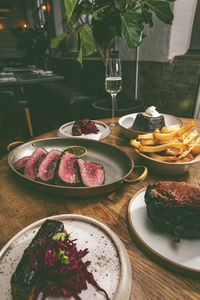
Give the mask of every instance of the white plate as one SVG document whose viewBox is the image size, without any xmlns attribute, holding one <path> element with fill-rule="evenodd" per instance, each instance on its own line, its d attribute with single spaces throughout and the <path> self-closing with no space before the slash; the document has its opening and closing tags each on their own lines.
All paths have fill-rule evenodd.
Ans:
<svg viewBox="0 0 200 300">
<path fill-rule="evenodd" d="M 101 140 L 105 138 L 110 134 L 110 130 L 108 126 L 104 123 L 100 121 L 94 120 L 93 121 L 99 130 L 97 134 L 92 134 L 84 135 L 84 134 L 80 136 L 73 136 L 72 133 L 72 128 L 75 121 L 70 122 L 65 124 L 60 127 L 57 133 L 57 136 L 63 137 L 62 136 L 66 137 L 83 138 L 91 139 L 96 140 Z"/>
<path fill-rule="evenodd" d="M 77 249 L 83 249 L 88 248 L 89 252 L 86 256 L 84 260 L 90 260 L 91 264 L 88 269 L 93 272 L 94 277 L 102 288 L 105 289 L 111 299 L 118 300 L 128 300 L 130 296 L 132 280 L 132 274 L 130 262 L 127 252 L 122 242 L 113 231 L 101 223 L 91 218 L 79 215 L 70 214 L 66 215 L 60 215 L 49 217 L 48 219 L 55 219 L 63 222 L 66 230 L 70 235 L 70 239 L 77 239 Z M 10 281 L 11 276 L 20 260 L 24 250 L 29 244 L 42 224 L 46 219 L 42 219 L 32 224 L 25 228 L 12 238 L 3 248 L 0 252 L 0 283 L 1 299 L 12 300 Z M 106 299 L 104 295 L 94 289 L 92 285 L 88 284 L 88 289 L 82 292 L 80 295 L 83 300 L 94 299 L 95 294 L 95 300 L 101 300 Z M 58 298 L 64 300 L 65 298 Z"/>
<path fill-rule="evenodd" d="M 143 188 L 143 189 L 136 193 L 130 201 L 128 208 L 128 218 L 130 226 L 135 238 L 140 244 L 144 250 L 145 250 L 160 262 L 164 263 L 164 265 L 176 270 L 177 271 L 181 271 L 184 273 L 192 275 L 197 275 L 199 278 L 200 272 L 200 239 L 196 239 L 192 240 L 188 239 L 181 239 L 180 243 L 175 243 L 172 235 L 162 231 L 154 227 L 150 220 L 147 218 L 146 205 L 144 198 L 144 196 L 147 188 Z"/>
<path fill-rule="evenodd" d="M 138 134 L 141 134 L 146 132 L 134 130 L 131 128 L 136 117 L 138 113 L 142 113 L 140 112 L 137 113 L 134 113 L 126 115 L 122 117 L 118 120 L 118 123 L 120 127 L 121 132 L 127 137 L 130 138 L 134 138 L 138 136 Z M 164 117 L 166 126 L 174 125 L 176 124 L 180 124 L 181 127 L 182 125 L 182 121 L 174 116 L 166 114 L 162 114 Z"/>
</svg>

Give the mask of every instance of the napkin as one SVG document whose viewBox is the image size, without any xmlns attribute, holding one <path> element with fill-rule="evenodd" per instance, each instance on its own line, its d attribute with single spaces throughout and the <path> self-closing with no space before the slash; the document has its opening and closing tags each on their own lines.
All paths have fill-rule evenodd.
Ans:
<svg viewBox="0 0 200 300">
<path fill-rule="evenodd" d="M 0 75 L 3 76 L 11 76 L 15 74 L 12 72 L 0 72 Z"/>
<path fill-rule="evenodd" d="M 49 76 L 53 74 L 53 72 L 49 70 L 50 71 L 46 71 L 38 69 L 39 70 L 32 70 L 33 73 L 38 74 L 44 76 Z"/>
<path fill-rule="evenodd" d="M 96 134 L 92 133 L 90 134 L 86 134 L 88 135 L 83 134 L 77 137 L 85 138 L 87 139 L 98 140 L 96 141 L 100 140 L 102 133 L 98 133 Z"/>
<path fill-rule="evenodd" d="M 0 81 L 16 81 L 16 78 L 14 77 L 2 77 L 4 78 L 0 78 Z"/>
</svg>

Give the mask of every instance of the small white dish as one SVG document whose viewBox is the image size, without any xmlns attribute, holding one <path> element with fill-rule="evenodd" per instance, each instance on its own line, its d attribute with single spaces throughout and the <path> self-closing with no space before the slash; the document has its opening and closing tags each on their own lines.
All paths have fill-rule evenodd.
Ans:
<svg viewBox="0 0 200 300">
<path fill-rule="evenodd" d="M 132 282 L 132 273 L 131 266 L 128 254 L 123 244 L 116 234 L 113 231 L 103 224 L 94 219 L 85 216 L 72 214 L 64 214 L 50 217 L 37 221 L 25 228 L 17 234 L 4 246 L 0 252 L 0 283 L 1 299 L 12 300 L 10 281 L 12 273 L 13 273 L 20 260 L 24 250 L 28 246 L 43 222 L 47 219 L 52 219 L 62 221 L 65 228 L 70 235 L 70 239 L 76 239 L 77 249 L 83 249 L 88 248 L 89 252 L 84 259 L 92 262 L 88 268 L 93 274 L 96 280 L 101 287 L 105 289 L 111 300 L 129 300 Z M 94 289 L 92 285 L 88 284 L 87 290 L 83 290 L 80 295 L 81 299 L 86 300 L 91 299 L 102 300 L 106 299 L 104 295 Z M 66 300 L 62 296 L 59 300 Z M 49 300 L 58 299 L 50 297 Z M 75 299 L 71 297 L 69 300 Z"/>
<path fill-rule="evenodd" d="M 88 135 L 83 134 L 79 136 L 76 136 L 72 135 L 72 128 L 75 121 L 74 121 L 64 124 L 58 129 L 57 134 L 58 137 L 68 137 L 79 138 L 83 138 L 95 140 L 101 140 L 105 138 L 110 135 L 110 130 L 108 126 L 104 123 L 100 121 L 94 120 L 93 121 L 99 130 L 98 133 L 86 134 Z"/>
<path fill-rule="evenodd" d="M 132 129 L 132 126 L 136 117 L 138 113 L 142 113 L 140 112 L 137 113 L 134 113 L 123 116 L 118 120 L 118 123 L 120 127 L 121 132 L 127 137 L 130 138 L 134 138 L 138 136 L 138 134 L 142 134 L 147 133 L 143 131 L 139 131 Z M 164 117 L 166 126 L 168 126 L 178 124 L 181 126 L 182 126 L 182 121 L 174 116 L 166 114 L 162 114 Z"/>
<path fill-rule="evenodd" d="M 147 188 L 143 188 L 135 194 L 132 198 L 129 203 L 128 210 L 128 219 L 131 231 L 134 237 L 144 250 L 160 263 L 161 261 L 166 266 L 177 271 L 181 271 L 186 274 L 188 274 L 200 276 L 200 254 L 199 250 L 200 246 L 200 239 L 181 239 L 180 243 L 175 243 L 173 236 L 165 232 L 160 230 L 154 226 L 148 218 L 146 210 L 146 205 L 144 197 Z"/>
</svg>

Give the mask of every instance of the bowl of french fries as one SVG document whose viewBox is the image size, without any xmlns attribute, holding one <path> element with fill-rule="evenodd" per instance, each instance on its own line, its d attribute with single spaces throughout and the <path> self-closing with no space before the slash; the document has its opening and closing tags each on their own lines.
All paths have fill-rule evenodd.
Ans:
<svg viewBox="0 0 200 300">
<path fill-rule="evenodd" d="M 153 133 L 140 134 L 134 139 L 130 139 L 130 144 L 140 156 L 144 158 L 146 163 L 151 170 L 167 175 L 177 175 L 181 174 L 185 172 L 194 164 L 200 162 L 200 132 L 194 128 L 194 122 L 193 120 L 181 126 L 178 124 L 163 127 L 161 130 L 156 129 Z"/>
</svg>

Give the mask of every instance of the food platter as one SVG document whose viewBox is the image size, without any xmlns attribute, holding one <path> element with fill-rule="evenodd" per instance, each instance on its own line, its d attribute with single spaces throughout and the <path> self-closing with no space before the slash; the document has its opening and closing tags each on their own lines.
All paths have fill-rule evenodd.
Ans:
<svg viewBox="0 0 200 300">
<path fill-rule="evenodd" d="M 147 188 L 143 188 L 134 195 L 131 199 L 129 203 L 128 210 L 128 218 L 130 229 L 134 237 L 144 251 L 145 251 L 151 256 L 158 262 L 161 263 L 168 268 L 185 274 L 194 276 L 200 278 L 200 255 L 199 251 L 200 243 L 200 239 L 183 239 L 178 243 L 174 243 L 173 236 L 154 227 L 148 219 L 146 212 L 146 206 L 144 196 Z"/>
<path fill-rule="evenodd" d="M 146 132 L 134 130 L 131 128 L 136 117 L 139 112 L 138 113 L 134 113 L 126 115 L 122 117 L 118 120 L 118 125 L 119 123 L 120 130 L 126 137 L 130 138 L 134 138 L 138 136 L 138 134 L 141 134 L 146 133 Z M 166 114 L 162 114 L 164 117 L 166 126 L 168 126 L 178 124 L 181 126 L 182 126 L 182 121 L 174 116 Z"/>
<path fill-rule="evenodd" d="M 88 135 L 83 134 L 80 136 L 73 136 L 72 133 L 72 128 L 75 121 L 74 121 L 64 124 L 58 129 L 57 134 L 58 137 L 66 137 L 83 138 L 97 140 L 101 140 L 105 138 L 110 135 L 110 130 L 108 126 L 103 122 L 97 120 L 93 120 L 99 131 L 95 134 L 86 134 Z"/>
<path fill-rule="evenodd" d="M 114 146 L 101 142 L 87 139 L 69 138 L 58 137 L 56 138 L 51 138 L 32 141 L 19 146 L 10 152 L 8 158 L 8 163 L 12 171 L 21 179 L 35 188 L 57 194 L 78 197 L 98 196 L 104 194 L 113 192 L 116 189 L 120 187 L 125 183 L 135 183 L 137 182 L 126 178 L 133 172 L 134 166 L 133 162 L 125 152 Z M 36 148 L 41 147 L 45 148 L 48 151 L 55 149 L 62 150 L 69 146 L 73 146 L 74 145 L 82 146 L 87 149 L 86 160 L 102 165 L 105 171 L 105 183 L 102 185 L 90 187 L 82 186 L 73 186 L 55 185 L 26 178 L 23 174 L 16 170 L 15 165 L 16 161 L 24 157 L 32 154 Z M 144 173 L 139 177 L 143 180 L 146 177 L 147 173 L 144 167 Z"/>
<path fill-rule="evenodd" d="M 48 219 L 58 220 L 64 223 L 65 229 L 69 232 L 72 239 L 77 239 L 76 243 L 78 249 L 83 249 L 88 248 L 89 252 L 85 258 L 86 260 L 90 260 L 91 264 L 89 267 L 89 271 L 93 272 L 94 277 L 100 286 L 104 288 L 112 300 L 128 300 L 131 292 L 132 276 L 130 261 L 126 250 L 122 242 L 113 231 L 103 224 L 91 218 L 80 215 L 69 214 L 67 215 L 60 215 L 49 217 Z M 29 244 L 42 224 L 47 219 L 42 219 L 32 224 L 25 228 L 17 234 L 4 246 L 0 252 L 0 287 L 2 299 L 12 300 L 10 282 L 11 276 L 21 258 L 24 250 Z M 94 299 L 94 294 L 96 300 L 102 300 L 106 298 L 103 295 L 95 290 L 90 284 L 87 289 L 80 294 L 83 300 Z M 64 298 L 59 298 L 59 300 L 64 300 Z"/>
</svg>

